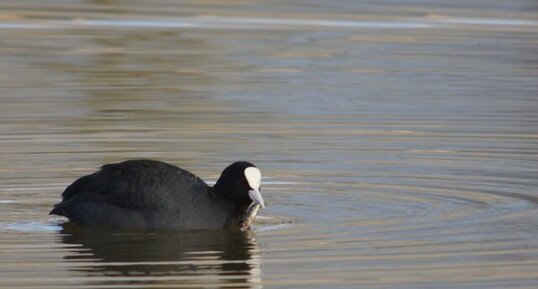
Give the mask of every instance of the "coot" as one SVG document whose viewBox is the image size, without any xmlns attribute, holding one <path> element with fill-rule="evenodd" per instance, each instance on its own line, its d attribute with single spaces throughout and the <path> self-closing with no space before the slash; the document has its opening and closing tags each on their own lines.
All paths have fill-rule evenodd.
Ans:
<svg viewBox="0 0 538 289">
<path fill-rule="evenodd" d="M 106 228 L 137 229 L 189 230 L 230 228 L 244 230 L 249 229 L 259 207 L 266 207 L 260 192 L 261 173 L 259 169 L 251 163 L 243 161 L 236 162 L 225 168 L 214 186 L 210 187 L 201 179 L 188 171 L 164 162 L 153 160 L 129 160 L 124 162 L 103 165 L 98 172 L 79 178 L 62 193 L 62 202 L 56 204 L 50 214 L 63 216 L 80 225 Z"/>
</svg>

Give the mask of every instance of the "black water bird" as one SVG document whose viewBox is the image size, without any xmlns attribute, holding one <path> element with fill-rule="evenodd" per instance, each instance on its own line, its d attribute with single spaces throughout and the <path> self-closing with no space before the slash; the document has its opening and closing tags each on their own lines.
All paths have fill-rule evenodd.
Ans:
<svg viewBox="0 0 538 289">
<path fill-rule="evenodd" d="M 201 179 L 188 171 L 164 162 L 152 160 L 129 160 L 123 162 L 104 165 L 99 171 L 78 179 L 65 189 L 62 195 L 62 202 L 56 204 L 50 214 L 64 216 L 78 225 L 108 228 L 131 229 L 194 230 L 217 229 L 236 229 L 245 230 L 249 229 L 259 207 L 266 208 L 260 192 L 261 173 L 257 167 L 247 161 L 236 162 L 225 168 L 214 186 L 210 187 Z"/>
</svg>

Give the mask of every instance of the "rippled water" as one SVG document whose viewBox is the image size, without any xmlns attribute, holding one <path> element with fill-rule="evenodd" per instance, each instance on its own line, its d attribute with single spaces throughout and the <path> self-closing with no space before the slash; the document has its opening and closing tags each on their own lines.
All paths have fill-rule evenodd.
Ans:
<svg viewBox="0 0 538 289">
<path fill-rule="evenodd" d="M 533 1 L 287 1 L 285 5 L 270 1 L 92 1 L 0 1 L 0 288 L 175 288 L 179 287 L 288 288 L 536 288 L 538 284 L 538 5 Z M 179 165 L 212 182 L 230 161 L 245 159 L 258 164 L 264 175 L 262 190 L 268 206 L 258 217 L 253 232 L 138 232 L 85 229 L 46 214 L 67 184 L 103 164 L 130 158 L 156 158 Z"/>
</svg>

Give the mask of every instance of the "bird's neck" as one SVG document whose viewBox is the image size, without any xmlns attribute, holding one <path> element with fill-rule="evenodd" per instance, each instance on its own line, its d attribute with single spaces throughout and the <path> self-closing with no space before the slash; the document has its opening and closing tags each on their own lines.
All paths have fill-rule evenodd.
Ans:
<svg viewBox="0 0 538 289">
<path fill-rule="evenodd" d="M 229 188 L 221 183 L 220 180 L 214 185 L 214 186 L 210 188 L 211 194 L 213 197 L 217 197 L 221 198 L 230 199 L 231 197 L 231 193 Z"/>
<path fill-rule="evenodd" d="M 250 200 L 244 200 L 238 196 L 237 192 L 235 192 L 232 186 L 228 184 L 217 181 L 217 182 L 211 189 L 210 195 L 215 198 L 221 198 L 226 200 L 232 203 L 237 207 L 241 209 L 246 209 L 250 204 Z"/>
<path fill-rule="evenodd" d="M 248 203 L 238 202 L 236 198 L 234 198 L 233 191 L 229 187 L 221 185 L 217 182 L 214 186 L 209 188 L 209 193 L 212 198 L 217 199 L 224 199 L 228 205 L 230 210 L 229 214 L 226 219 L 224 227 L 228 228 L 234 228 L 241 229 L 246 211 L 249 205 Z"/>
<path fill-rule="evenodd" d="M 212 188 L 214 197 L 218 197 L 223 198 L 228 200 L 233 201 L 235 196 L 234 187 L 233 185 L 228 182 L 227 182 L 221 178 L 220 177 Z"/>
</svg>

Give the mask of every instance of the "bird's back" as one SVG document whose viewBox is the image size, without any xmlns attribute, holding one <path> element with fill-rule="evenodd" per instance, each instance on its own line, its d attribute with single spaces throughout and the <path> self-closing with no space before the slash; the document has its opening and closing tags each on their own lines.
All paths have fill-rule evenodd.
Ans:
<svg viewBox="0 0 538 289">
<path fill-rule="evenodd" d="M 66 188 L 62 195 L 63 199 L 61 203 L 57 204 L 50 213 L 65 216 L 79 224 L 103 227 L 145 229 L 152 228 L 183 229 L 207 229 L 225 225 L 210 219 L 211 214 L 225 216 L 229 210 L 226 203 L 215 202 L 210 192 L 211 188 L 202 180 L 190 172 L 163 162 L 151 160 L 131 160 L 119 163 L 103 165 L 96 173 L 82 177 Z"/>
</svg>

